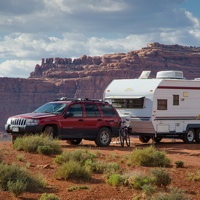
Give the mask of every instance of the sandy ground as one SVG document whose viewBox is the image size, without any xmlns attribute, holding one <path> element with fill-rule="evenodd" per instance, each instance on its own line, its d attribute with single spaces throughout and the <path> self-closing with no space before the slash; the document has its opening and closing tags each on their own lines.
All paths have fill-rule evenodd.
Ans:
<svg viewBox="0 0 200 200">
<path fill-rule="evenodd" d="M 56 170 L 58 166 L 54 164 L 53 160 L 55 156 L 48 156 L 21 152 L 14 150 L 11 142 L 5 140 L 0 143 L 0 148 L 3 153 L 4 163 L 15 163 L 25 167 L 29 162 L 30 166 L 28 169 L 32 174 L 43 174 L 46 179 L 48 186 L 44 192 L 49 193 L 53 193 L 63 200 L 67 199 L 74 200 L 88 200 L 101 199 L 110 200 L 133 199 L 133 197 L 137 195 L 141 196 L 141 191 L 130 189 L 126 187 L 114 187 L 107 185 L 105 181 L 106 177 L 101 174 L 93 174 L 91 182 L 64 181 L 56 180 L 54 176 Z M 169 158 L 171 159 L 171 166 L 167 169 L 172 178 L 172 182 L 170 186 L 179 188 L 185 191 L 188 196 L 193 200 L 197 200 L 200 199 L 200 181 L 193 181 L 188 179 L 188 174 L 193 173 L 200 172 L 200 144 L 185 144 L 180 140 L 163 139 L 161 143 L 155 144 L 155 148 L 159 150 L 164 150 Z M 97 147 L 94 142 L 84 141 L 78 146 L 73 146 L 68 144 L 64 141 L 60 141 L 64 151 L 73 151 L 78 148 L 88 149 L 89 151 L 98 152 L 100 153 L 102 159 L 111 162 L 118 162 L 123 170 L 126 170 L 130 172 L 136 170 L 148 171 L 151 168 L 143 167 L 129 167 L 126 163 L 122 163 L 120 160 L 126 157 L 136 148 L 144 148 L 152 144 L 151 143 L 143 144 L 137 138 L 131 137 L 131 146 L 122 148 L 120 146 L 115 139 L 109 147 L 103 148 Z M 12 200 L 16 199 L 29 200 L 39 199 L 42 193 L 25 193 L 16 198 L 6 191 L 0 191 L 0 200 Z M 88 186 L 88 190 L 77 190 L 69 193 L 68 188 L 73 186 Z M 184 162 L 184 168 L 176 168 L 175 162 L 180 160 Z M 17 158 L 18 154 L 23 154 L 24 160 L 20 162 Z M 47 168 L 40 167 L 48 164 Z M 139 199 L 145 199 L 144 197 Z"/>
</svg>

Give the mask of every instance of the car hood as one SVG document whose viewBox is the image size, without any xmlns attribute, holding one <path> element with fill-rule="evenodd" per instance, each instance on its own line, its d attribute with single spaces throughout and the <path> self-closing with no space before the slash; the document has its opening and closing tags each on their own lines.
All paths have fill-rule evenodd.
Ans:
<svg viewBox="0 0 200 200">
<path fill-rule="evenodd" d="M 42 118 L 51 117 L 56 116 L 56 114 L 48 113 L 28 113 L 24 114 L 16 115 L 9 118 L 26 118 L 24 119 L 33 118 L 37 119 Z"/>
</svg>

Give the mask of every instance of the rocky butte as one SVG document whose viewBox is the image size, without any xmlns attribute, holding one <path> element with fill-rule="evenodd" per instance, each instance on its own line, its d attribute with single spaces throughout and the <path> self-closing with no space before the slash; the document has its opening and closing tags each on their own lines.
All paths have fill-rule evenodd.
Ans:
<svg viewBox="0 0 200 200">
<path fill-rule="evenodd" d="M 131 51 L 127 53 L 120 53 L 108 54 L 101 56 L 95 56 L 93 57 L 84 55 L 79 58 L 73 60 L 70 58 L 50 58 L 42 59 L 41 65 L 37 64 L 34 71 L 30 73 L 30 77 L 26 79 L 22 78 L 0 78 L 0 114 L 0 130 L 4 132 L 4 125 L 8 117 L 12 115 L 19 114 L 27 112 L 31 112 L 41 105 L 47 102 L 63 96 L 71 98 L 82 98 L 86 97 L 90 98 L 101 99 L 105 88 L 113 79 L 134 78 L 139 77 L 142 71 L 147 70 L 151 70 L 151 77 L 155 77 L 157 71 L 166 70 L 179 70 L 183 71 L 184 75 L 187 79 L 192 79 L 200 77 L 200 47 L 173 45 L 165 45 L 157 43 L 151 43 L 140 50 Z"/>
</svg>

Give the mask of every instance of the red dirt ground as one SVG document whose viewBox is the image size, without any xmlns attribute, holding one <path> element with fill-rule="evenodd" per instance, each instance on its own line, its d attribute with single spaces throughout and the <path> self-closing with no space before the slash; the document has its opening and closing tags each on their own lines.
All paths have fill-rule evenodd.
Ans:
<svg viewBox="0 0 200 200">
<path fill-rule="evenodd" d="M 30 162 L 30 166 L 28 169 L 31 173 L 36 174 L 40 173 L 44 175 L 48 184 L 46 189 L 43 193 L 53 193 L 62 200 L 92 200 L 96 199 L 107 200 L 131 200 L 135 196 L 140 196 L 140 199 L 147 199 L 141 195 L 141 191 L 130 189 L 124 186 L 116 187 L 112 187 L 105 183 L 106 178 L 101 174 L 93 174 L 91 182 L 64 181 L 58 180 L 53 176 L 58 166 L 53 163 L 54 156 L 48 156 L 17 151 L 12 148 L 12 143 L 8 141 L 4 142 L 0 142 L 0 148 L 3 152 L 3 159 L 5 163 L 15 163 L 25 167 Z M 187 195 L 193 200 L 197 200 L 200 199 L 200 181 L 196 181 L 188 180 L 188 173 L 195 173 L 196 171 L 200 171 L 200 144 L 185 144 L 180 140 L 176 140 L 163 139 L 161 143 L 155 145 L 156 149 L 166 151 L 167 157 L 171 159 L 171 166 L 166 170 L 171 174 L 172 180 L 170 186 L 179 188 L 185 191 Z M 129 167 L 127 164 L 120 161 L 123 157 L 128 156 L 136 147 L 141 148 L 146 147 L 152 143 L 143 144 L 136 138 L 131 138 L 131 147 L 127 147 L 121 148 L 119 144 L 115 141 L 111 143 L 109 147 L 103 148 L 98 147 L 92 142 L 86 141 L 84 140 L 80 146 L 73 146 L 68 144 L 64 141 L 60 141 L 64 151 L 72 151 L 78 148 L 88 149 L 89 151 L 100 152 L 102 158 L 109 162 L 118 162 L 123 169 L 127 168 L 127 171 L 139 170 L 146 171 L 151 169 L 147 167 Z M 12 200 L 16 199 L 27 200 L 31 200 L 40 199 L 41 193 L 24 193 L 17 198 L 13 197 L 11 193 L 4 191 L 0 191 L 0 200 Z M 73 186 L 88 186 L 88 189 L 76 190 L 70 193 L 67 189 Z M 184 162 L 184 168 L 176 168 L 175 162 L 180 160 Z M 24 157 L 24 161 L 19 161 L 16 156 L 23 153 Z M 48 168 L 43 168 L 46 164 Z"/>
</svg>

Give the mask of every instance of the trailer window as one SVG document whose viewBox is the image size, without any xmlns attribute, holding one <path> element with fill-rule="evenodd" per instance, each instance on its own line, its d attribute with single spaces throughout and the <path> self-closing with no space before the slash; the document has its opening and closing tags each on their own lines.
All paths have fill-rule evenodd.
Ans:
<svg viewBox="0 0 200 200">
<path fill-rule="evenodd" d="M 157 102 L 157 110 L 167 110 L 167 100 L 165 99 L 158 99 Z"/>
<path fill-rule="evenodd" d="M 143 108 L 144 102 L 144 98 L 139 98 L 135 99 L 111 99 L 112 103 L 112 105 L 116 108 Z"/>
<path fill-rule="evenodd" d="M 179 95 L 173 95 L 173 105 L 179 105 Z"/>
</svg>

